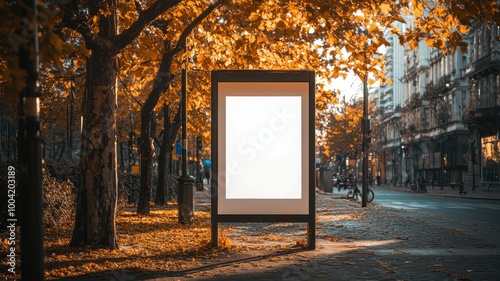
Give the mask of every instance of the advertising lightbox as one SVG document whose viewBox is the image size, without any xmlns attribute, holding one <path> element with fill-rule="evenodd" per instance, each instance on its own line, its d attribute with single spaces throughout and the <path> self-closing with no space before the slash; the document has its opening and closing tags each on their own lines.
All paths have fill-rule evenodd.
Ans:
<svg viewBox="0 0 500 281">
<path fill-rule="evenodd" d="M 212 79 L 212 230 L 217 232 L 217 222 L 272 221 L 287 221 L 306 222 L 314 226 L 314 94 L 315 83 L 313 71 L 213 71 Z"/>
</svg>

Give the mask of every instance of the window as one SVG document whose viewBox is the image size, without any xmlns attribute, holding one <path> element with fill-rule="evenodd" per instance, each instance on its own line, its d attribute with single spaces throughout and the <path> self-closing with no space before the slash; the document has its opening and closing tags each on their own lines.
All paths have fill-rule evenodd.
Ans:
<svg viewBox="0 0 500 281">
<path fill-rule="evenodd" d="M 496 84 L 495 88 L 496 96 L 496 105 L 499 106 L 500 106 L 500 74 L 497 74 L 496 77 Z"/>
<path fill-rule="evenodd" d="M 432 128 L 436 127 L 435 116 L 435 108 L 433 104 L 430 110 L 430 118 L 429 122 L 430 124 L 430 128 Z"/>
<path fill-rule="evenodd" d="M 480 80 L 478 83 L 477 96 L 478 103 L 478 107 L 482 107 L 483 105 L 483 94 L 484 80 Z"/>
<path fill-rule="evenodd" d="M 478 61 L 480 57 L 480 36 L 478 31 L 477 30 L 474 36 L 474 46 L 475 54 L 474 61 Z"/>
<path fill-rule="evenodd" d="M 466 101 L 466 91 L 461 91 L 459 94 L 458 105 L 458 109 L 459 119 L 461 120 L 463 117 L 463 115 L 467 106 Z"/>
<path fill-rule="evenodd" d="M 423 126 L 424 130 L 429 129 L 429 108 L 425 108 L 424 111 L 423 116 L 424 114 L 423 119 Z"/>
<path fill-rule="evenodd" d="M 452 121 L 457 120 L 459 120 L 459 116 L 461 107 L 459 96 L 460 94 L 457 95 L 456 92 L 453 92 L 452 96 L 451 111 Z"/>
<path fill-rule="evenodd" d="M 490 50 L 490 44 L 489 40 L 488 40 L 490 36 L 489 32 L 489 28 L 487 28 L 484 26 L 483 25 L 482 32 L 482 38 L 485 38 L 486 40 L 483 40 L 482 46 L 483 50 L 482 56 L 486 56 L 489 54 Z"/>
<path fill-rule="evenodd" d="M 478 89 L 478 83 L 475 81 L 473 81 L 470 88 L 471 102 L 471 106 L 475 108 L 479 107 L 478 106 L 478 98 L 479 94 Z"/>
<path fill-rule="evenodd" d="M 495 81 L 495 77 L 492 73 L 490 76 L 489 74 L 488 85 L 488 95 L 487 100 L 488 107 L 493 106 L 496 104 L 495 100 L 496 92 L 495 88 L 496 84 Z"/>
<path fill-rule="evenodd" d="M 481 142 L 482 144 L 482 182 L 498 182 L 500 181 L 499 177 L 500 173 L 500 142 L 497 136 L 489 136 L 491 137 L 482 138 Z"/>
</svg>

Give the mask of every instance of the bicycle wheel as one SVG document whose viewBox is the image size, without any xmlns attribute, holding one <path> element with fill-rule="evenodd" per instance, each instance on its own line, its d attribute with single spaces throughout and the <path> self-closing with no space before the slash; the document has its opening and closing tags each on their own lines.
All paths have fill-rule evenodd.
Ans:
<svg viewBox="0 0 500 281">
<path fill-rule="evenodd" d="M 368 190 L 368 199 L 367 197 L 368 202 L 372 202 L 374 198 L 374 194 L 373 190 L 369 189 Z"/>
</svg>

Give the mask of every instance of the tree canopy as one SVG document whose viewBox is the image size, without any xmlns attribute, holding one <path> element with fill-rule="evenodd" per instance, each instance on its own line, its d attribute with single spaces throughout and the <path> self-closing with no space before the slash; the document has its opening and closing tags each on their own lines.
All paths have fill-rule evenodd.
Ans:
<svg viewBox="0 0 500 281">
<path fill-rule="evenodd" d="M 328 81 L 332 78 L 345 77 L 350 70 L 360 76 L 370 69 L 376 77 L 383 78 L 383 58 L 377 53 L 378 47 L 389 44 L 384 38 L 383 29 L 388 28 L 400 37 L 400 42 L 415 48 L 423 39 L 429 46 L 451 51 L 460 46 L 463 51 L 467 48 L 461 37 L 473 22 L 479 20 L 491 24 L 499 22 L 499 11 L 497 1 L 451 0 L 428 1 L 422 0 L 390 1 L 293 1 L 272 0 L 268 1 L 226 1 L 221 9 L 214 12 L 206 22 L 193 31 L 188 41 L 188 54 L 194 69 L 208 71 L 215 68 L 313 68 Z M 203 9 L 203 1 L 151 1 L 118 1 L 115 6 L 102 6 L 98 8 L 102 15 L 113 9 L 117 10 L 120 31 L 114 43 L 108 47 L 113 53 L 124 47 L 124 52 L 118 53 L 121 78 L 128 75 L 126 95 L 138 95 L 151 87 L 154 71 L 159 65 L 158 59 L 163 48 L 164 37 L 168 36 L 172 45 L 181 34 L 172 31 L 181 31 L 189 18 Z M 90 55 L 93 46 L 104 42 L 92 33 L 98 28 L 98 17 L 89 18 L 85 13 L 75 13 L 71 10 L 80 6 L 76 0 L 73 4 L 54 6 L 51 1 L 40 1 L 40 46 L 42 62 L 52 62 L 52 67 L 47 64 L 39 70 L 74 71 L 85 64 L 85 58 Z M 19 89 L 23 74 L 16 64 L 15 52 L 24 41 L 13 33 L 20 22 L 11 11 L 15 8 L 16 1 L 4 1 L 0 6 L 2 16 L 2 59 L 0 69 L 4 94 L 8 98 Z M 405 23 L 405 28 L 401 30 L 392 26 L 395 21 Z M 62 64 L 72 58 L 74 68 L 70 69 Z M 145 19 L 152 23 L 145 28 L 139 28 Z M 208 85 L 206 80 L 195 85 Z M 181 62 L 184 57 L 178 57 L 176 61 Z M 64 18 L 67 26 L 60 24 Z M 173 8 L 165 12 L 167 6 Z M 63 73 L 67 78 L 71 73 Z M 79 21 L 87 23 L 77 25 Z"/>
</svg>

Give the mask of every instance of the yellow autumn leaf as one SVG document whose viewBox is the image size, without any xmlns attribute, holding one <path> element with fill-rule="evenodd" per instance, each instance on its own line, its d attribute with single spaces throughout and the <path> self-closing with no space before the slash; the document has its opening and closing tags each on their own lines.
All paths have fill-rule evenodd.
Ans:
<svg viewBox="0 0 500 281">
<path fill-rule="evenodd" d="M 461 33 L 467 33 L 469 29 L 467 26 L 463 25 L 459 25 L 457 28 L 457 30 Z"/>
<path fill-rule="evenodd" d="M 403 10 L 403 14 L 405 15 L 409 15 L 410 14 L 410 10 L 406 7 L 404 7 Z"/>
<path fill-rule="evenodd" d="M 371 23 L 368 27 L 368 32 L 371 33 L 372 33 L 378 30 L 378 27 L 376 23 Z"/>
<path fill-rule="evenodd" d="M 424 39 L 426 43 L 429 47 L 432 47 L 434 43 L 434 39 L 429 37 L 427 37 Z"/>
<path fill-rule="evenodd" d="M 416 40 L 412 40 L 409 42 L 409 46 L 410 50 L 414 50 L 418 45 L 418 42 L 414 41 Z"/>
<path fill-rule="evenodd" d="M 391 6 L 388 4 L 386 3 L 384 3 L 380 5 L 380 8 L 382 12 L 384 15 L 388 15 L 391 10 Z"/>
<path fill-rule="evenodd" d="M 264 35 L 260 34 L 257 36 L 257 43 L 261 43 L 265 41 L 266 41 L 266 37 Z"/>
<path fill-rule="evenodd" d="M 436 7 L 434 10 L 434 12 L 437 16 L 442 17 L 447 13 L 446 9 L 443 7 Z"/>
<path fill-rule="evenodd" d="M 256 12 L 252 12 L 248 19 L 251 21 L 256 20 L 260 17 L 260 14 Z"/>
<path fill-rule="evenodd" d="M 417 18 L 423 15 L 424 7 L 422 3 L 419 2 L 418 1 L 413 9 L 413 13 L 415 18 Z"/>
</svg>

